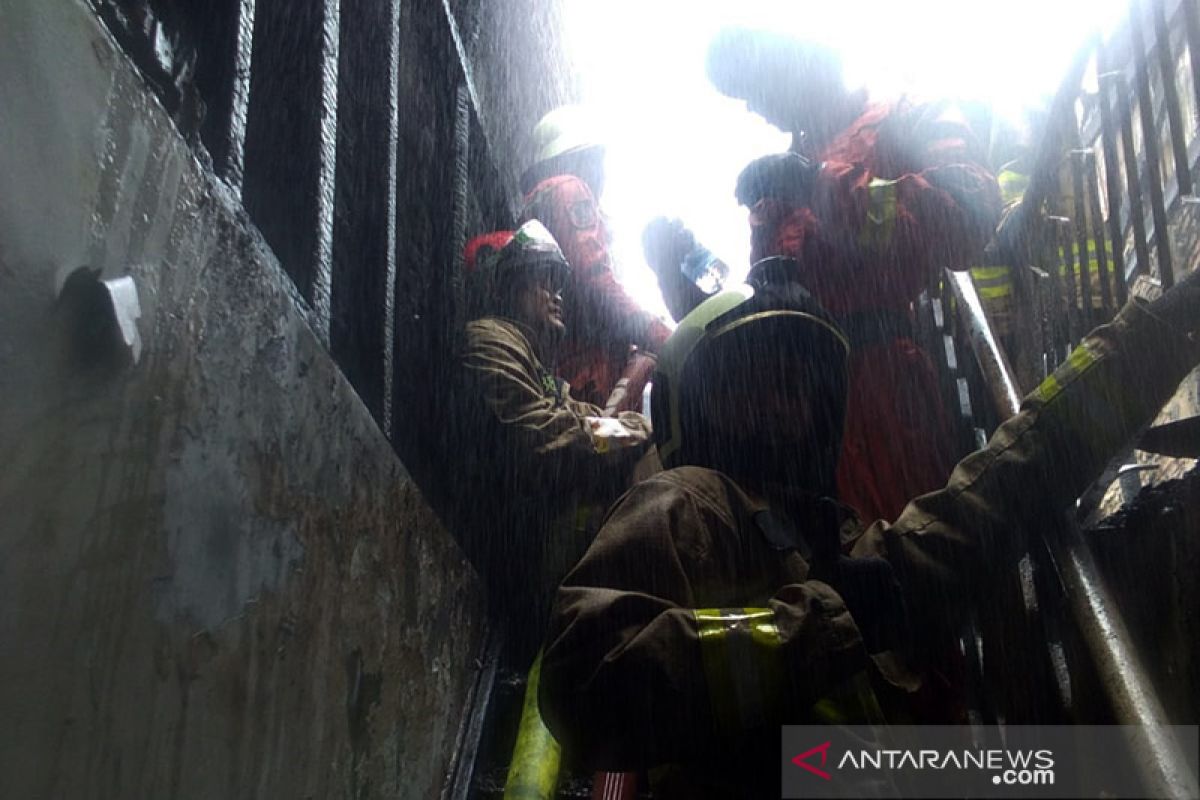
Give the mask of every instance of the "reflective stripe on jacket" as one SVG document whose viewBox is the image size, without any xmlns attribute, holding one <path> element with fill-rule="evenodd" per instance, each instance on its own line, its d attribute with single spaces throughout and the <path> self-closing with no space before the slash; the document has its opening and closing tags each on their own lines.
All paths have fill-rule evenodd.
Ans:
<svg viewBox="0 0 1200 800">
<path fill-rule="evenodd" d="M 1013 291 L 1011 267 L 1005 263 L 972 267 L 970 271 L 979 294 L 989 312 L 1002 311 L 1006 313 L 1012 309 L 1006 304 Z M 1029 176 L 1011 169 L 1004 169 L 996 176 L 1006 213 L 1020 202 L 1030 182 Z"/>
</svg>

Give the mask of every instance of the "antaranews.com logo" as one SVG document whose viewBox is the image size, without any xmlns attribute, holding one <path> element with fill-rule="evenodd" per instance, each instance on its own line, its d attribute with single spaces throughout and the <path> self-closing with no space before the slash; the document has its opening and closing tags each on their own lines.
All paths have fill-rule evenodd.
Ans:
<svg viewBox="0 0 1200 800">
<path fill-rule="evenodd" d="M 1055 777 L 1053 752 L 1049 749 L 1029 750 L 949 750 L 865 749 L 844 751 L 834 767 L 839 773 L 886 770 L 890 772 L 900 770 L 972 770 L 990 772 L 993 785 L 1053 785 Z M 825 770 L 832 741 L 826 741 L 793 757 L 793 764 L 821 779 L 832 780 L 832 775 Z M 820 768 L 811 763 L 819 757 Z"/>
<path fill-rule="evenodd" d="M 1139 764 L 1130 746 L 1140 729 L 1118 726 L 891 726 L 784 726 L 782 740 L 781 797 L 1004 797 L 1151 796 L 1147 789 L 1144 765 Z M 1199 738 L 1197 726 L 1176 726 L 1169 729 L 1185 762 L 1194 782 Z"/>
</svg>

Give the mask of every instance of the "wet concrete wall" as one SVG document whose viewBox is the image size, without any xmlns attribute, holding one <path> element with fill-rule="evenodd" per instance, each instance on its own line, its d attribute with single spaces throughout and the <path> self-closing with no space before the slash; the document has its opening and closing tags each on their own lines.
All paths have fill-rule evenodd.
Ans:
<svg viewBox="0 0 1200 800">
<path fill-rule="evenodd" d="M 6 0 L 0 7 L 0 572 L 0 773 L 5 797 L 435 797 L 448 770 L 483 628 L 483 604 L 476 580 L 366 410 L 304 320 L 299 296 L 234 197 L 200 166 L 147 88 L 84 3 L 73 0 Z M 122 345 L 92 304 L 57 298 L 79 267 L 100 270 L 99 278 L 131 277 L 137 290 L 140 353 Z M 77 275 L 92 299 L 108 297 L 92 277 Z"/>
<path fill-rule="evenodd" d="M 474 33 L 469 42 L 469 53 L 481 102 L 489 112 L 482 124 L 489 138 L 501 152 L 516 154 L 513 158 L 499 165 L 506 184 L 515 188 L 522 171 L 531 165 L 535 156 L 528 134 L 533 122 L 553 108 L 577 95 L 576 75 L 573 64 L 567 55 L 550 46 L 558 37 L 564 23 L 562 5 L 546 0 L 508 0 L 504 2 L 481 2 L 474 18 Z M 512 203 L 519 203 L 519 193 L 511 196 Z"/>
</svg>

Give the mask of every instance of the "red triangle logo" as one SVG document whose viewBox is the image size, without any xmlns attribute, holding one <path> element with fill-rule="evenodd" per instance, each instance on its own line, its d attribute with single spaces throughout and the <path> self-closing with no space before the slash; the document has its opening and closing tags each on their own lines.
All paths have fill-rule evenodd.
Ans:
<svg viewBox="0 0 1200 800">
<path fill-rule="evenodd" d="M 792 763 L 826 780 L 831 780 L 831 775 L 823 770 L 818 768 L 807 762 L 807 759 L 817 753 L 820 753 L 820 766 L 825 766 L 827 759 L 827 755 L 831 742 L 828 741 L 792 758 Z"/>
</svg>

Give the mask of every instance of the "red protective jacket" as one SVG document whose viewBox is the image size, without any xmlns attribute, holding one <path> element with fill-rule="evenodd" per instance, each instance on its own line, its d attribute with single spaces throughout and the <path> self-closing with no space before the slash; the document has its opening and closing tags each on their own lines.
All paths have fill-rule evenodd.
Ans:
<svg viewBox="0 0 1200 800">
<path fill-rule="evenodd" d="M 816 179 L 810 204 L 802 205 L 764 197 L 751 210 L 752 260 L 779 254 L 797 259 L 800 280 L 843 323 L 853 342 L 845 438 L 838 479 L 840 497 L 867 518 L 895 519 L 909 499 L 942 486 L 955 460 L 949 425 L 933 365 L 928 356 L 911 338 L 911 305 L 942 268 L 964 269 L 975 262 L 992 233 L 1001 205 L 995 178 L 975 160 L 971 131 L 954 108 L 943 104 L 923 105 L 904 101 L 872 104 L 818 154 L 808 154 L 824 164 Z"/>
<path fill-rule="evenodd" d="M 614 278 L 608 248 L 610 236 L 596 200 L 585 182 L 572 175 L 560 175 L 546 179 L 535 185 L 525 199 L 521 222 L 536 218 L 543 223 L 555 238 L 572 267 L 573 283 L 566 295 L 568 332 L 558 354 L 557 374 L 570 384 L 572 396 L 604 407 L 628 360 L 630 344 L 656 353 L 670 334 L 670 329 L 634 301 Z"/>
</svg>

